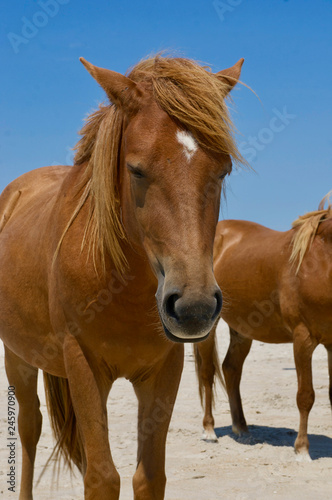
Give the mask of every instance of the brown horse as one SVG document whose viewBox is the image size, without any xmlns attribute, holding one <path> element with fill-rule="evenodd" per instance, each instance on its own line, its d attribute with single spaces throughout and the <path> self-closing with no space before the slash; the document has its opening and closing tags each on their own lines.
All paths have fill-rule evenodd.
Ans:
<svg viewBox="0 0 332 500">
<path fill-rule="evenodd" d="M 308 416 L 314 402 L 311 361 L 313 352 L 318 344 L 324 344 L 328 353 L 330 384 L 329 398 L 332 405 L 332 204 L 324 210 L 325 196 L 317 211 L 306 214 L 294 222 L 291 231 L 278 232 L 251 222 L 231 220 L 218 223 L 214 248 L 214 270 L 217 281 L 223 292 L 224 301 L 221 316 L 230 326 L 230 344 L 222 367 L 231 411 L 233 431 L 238 434 L 248 431 L 243 411 L 239 389 L 243 364 L 250 350 L 252 340 L 271 343 L 293 343 L 295 363 L 298 381 L 297 403 L 300 416 L 299 432 L 294 445 L 298 460 L 310 460 L 307 432 Z M 215 328 L 207 340 L 195 346 L 196 360 L 201 398 L 205 389 L 204 439 L 216 440 L 212 410 L 212 390 L 215 373 L 221 378 L 216 349 Z"/>
<path fill-rule="evenodd" d="M 94 66 L 83 59 L 82 63 L 106 92 L 111 102 L 90 116 L 82 131 L 73 167 L 47 167 L 27 173 L 9 185 L 0 196 L 0 333 L 5 346 L 6 370 L 10 385 L 14 386 L 19 407 L 18 423 L 23 455 L 20 500 L 31 499 L 36 446 L 41 432 L 41 416 L 36 388 L 38 369 L 44 370 L 49 411 L 59 453 L 77 466 L 84 476 L 85 498 L 91 500 L 119 499 L 120 479 L 113 462 L 109 445 L 106 401 L 113 382 L 119 376 L 132 381 L 138 400 L 138 444 L 137 467 L 133 480 L 134 496 L 136 500 L 163 499 L 166 480 L 164 468 L 166 436 L 183 366 L 183 343 L 205 339 L 221 310 L 221 293 L 213 274 L 212 255 L 223 177 L 231 171 L 231 158 L 241 162 L 224 98 L 239 79 L 243 59 L 231 68 L 216 74 L 187 59 L 158 56 L 141 62 L 126 76 Z"/>
</svg>

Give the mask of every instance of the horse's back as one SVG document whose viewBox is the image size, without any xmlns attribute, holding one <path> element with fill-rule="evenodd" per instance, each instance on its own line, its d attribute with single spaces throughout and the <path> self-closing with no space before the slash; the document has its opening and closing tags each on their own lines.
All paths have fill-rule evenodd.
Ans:
<svg viewBox="0 0 332 500">
<path fill-rule="evenodd" d="M 226 220 L 218 223 L 214 250 L 215 256 L 214 262 L 216 278 L 226 298 L 226 305 L 221 315 L 235 329 L 233 322 L 235 317 L 237 322 L 239 317 L 255 319 L 254 315 L 263 312 L 263 303 L 267 315 L 261 325 L 254 326 L 252 337 L 265 341 L 277 341 L 286 342 L 290 331 L 303 318 L 313 334 L 323 344 L 332 344 L 332 218 L 322 221 L 314 238 L 304 257 L 298 272 L 296 272 L 296 263 L 291 263 L 290 258 L 295 229 L 284 232 L 278 232 L 252 222 L 234 220 Z M 271 327 L 272 323 L 278 324 L 277 333 L 273 333 Z M 266 339 L 261 331 L 266 330 Z M 274 305 L 268 309 L 268 302 Z"/>
<path fill-rule="evenodd" d="M 225 220 L 219 222 L 217 226 L 214 248 L 214 256 L 216 272 L 220 271 L 224 272 L 225 265 L 221 264 L 227 260 L 237 266 L 250 268 L 250 265 L 255 265 L 264 260 L 268 260 L 273 267 L 276 260 L 288 261 L 288 253 L 285 251 L 289 246 L 291 238 L 290 231 L 282 232 L 276 231 L 254 222 L 239 220 Z"/>
<path fill-rule="evenodd" d="M 26 206 L 30 203 L 36 202 L 45 197 L 49 200 L 54 195 L 58 192 L 65 176 L 69 172 L 69 167 L 61 166 L 53 166 L 49 167 L 45 167 L 30 171 L 13 180 L 3 191 L 0 196 L 0 232 L 2 231 L 16 209 Z"/>
<path fill-rule="evenodd" d="M 290 342 L 290 335 L 284 325 L 280 308 L 280 277 L 284 268 L 288 266 L 289 252 L 289 247 L 291 239 L 290 231 L 282 232 L 275 231 L 256 223 L 238 220 L 226 220 L 218 223 L 214 249 L 214 270 L 217 281 L 222 291 L 224 299 L 224 305 L 220 315 L 236 331 L 245 336 L 266 342 Z"/>
</svg>

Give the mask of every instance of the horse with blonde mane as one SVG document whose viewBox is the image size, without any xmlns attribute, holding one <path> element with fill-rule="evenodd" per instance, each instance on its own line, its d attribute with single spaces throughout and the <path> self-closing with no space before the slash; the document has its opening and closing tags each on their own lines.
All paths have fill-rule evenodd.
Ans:
<svg viewBox="0 0 332 500">
<path fill-rule="evenodd" d="M 212 256 L 223 178 L 231 172 L 232 160 L 241 161 L 225 101 L 240 75 L 242 59 L 231 68 L 215 73 L 188 59 L 157 56 L 137 64 L 127 76 L 95 66 L 81 59 L 88 71 L 107 93 L 111 103 L 102 107 L 88 118 L 77 146 L 74 167 L 54 166 L 32 171 L 15 180 L 3 192 L 0 199 L 0 334 L 5 346 L 5 363 L 9 382 L 15 392 L 19 406 L 18 426 L 22 445 L 22 470 L 20 500 L 32 499 L 34 461 L 42 422 L 37 391 L 38 369 L 43 369 L 48 408 L 56 441 L 55 455 L 62 454 L 69 465 L 75 464 L 84 476 L 85 498 L 91 500 L 115 500 L 119 498 L 120 478 L 112 459 L 108 438 L 107 399 L 113 381 L 124 376 L 133 384 L 138 400 L 138 439 L 137 468 L 133 478 L 134 498 L 138 500 L 163 500 L 165 487 L 165 441 L 183 366 L 183 343 L 199 341 L 207 337 L 220 312 L 222 296 L 213 274 Z"/>
<path fill-rule="evenodd" d="M 299 430 L 295 443 L 295 450 L 298 460 L 310 460 L 307 430 L 309 413 L 314 403 L 314 391 L 312 381 L 312 354 L 319 343 L 327 348 L 330 383 L 329 397 L 332 406 L 332 204 L 323 209 L 328 195 L 321 202 L 318 210 L 300 217 L 294 222 L 291 230 L 284 232 L 274 231 L 255 223 L 235 220 L 226 220 L 218 223 L 214 247 L 214 270 L 217 281 L 223 292 L 224 301 L 221 316 L 230 326 L 230 343 L 222 368 L 230 406 L 233 433 L 239 434 L 248 432 L 240 395 L 240 386 L 243 364 L 251 348 L 252 340 L 270 343 L 293 343 L 298 383 L 297 401 L 300 417 Z M 207 340 L 194 346 L 201 402 L 205 392 L 205 412 L 203 420 L 204 433 L 203 438 L 210 441 L 217 440 L 214 430 L 214 420 L 212 412 L 214 375 L 222 381 L 215 338 L 216 325 Z"/>
</svg>

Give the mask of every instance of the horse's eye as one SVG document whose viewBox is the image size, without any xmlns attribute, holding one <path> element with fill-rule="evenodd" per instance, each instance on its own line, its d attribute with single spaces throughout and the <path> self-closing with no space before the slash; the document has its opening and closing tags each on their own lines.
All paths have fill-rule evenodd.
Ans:
<svg viewBox="0 0 332 500">
<path fill-rule="evenodd" d="M 136 178 L 139 179 L 144 178 L 144 174 L 140 171 L 141 170 L 135 169 L 135 171 L 132 171 L 132 175 Z"/>
<path fill-rule="evenodd" d="M 137 167 L 135 167 L 129 164 L 127 164 L 127 167 L 129 171 L 132 175 L 133 177 L 137 179 L 141 179 L 145 177 L 145 176 L 141 169 Z"/>
</svg>

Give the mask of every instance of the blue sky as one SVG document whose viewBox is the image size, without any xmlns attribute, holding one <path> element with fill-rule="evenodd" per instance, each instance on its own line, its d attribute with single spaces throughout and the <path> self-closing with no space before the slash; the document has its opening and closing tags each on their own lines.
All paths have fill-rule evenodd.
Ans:
<svg viewBox="0 0 332 500">
<path fill-rule="evenodd" d="M 2 0 L 0 10 L 0 51 L 2 64 L 0 102 L 0 191 L 15 177 L 29 170 L 46 165 L 72 163 L 72 154 L 70 149 L 76 142 L 83 118 L 104 99 L 103 93 L 77 59 L 82 56 L 97 65 L 122 72 L 148 54 L 164 49 L 174 50 L 187 57 L 209 63 L 215 71 L 231 66 L 241 57 L 245 58 L 241 79 L 256 92 L 260 100 L 244 86 L 233 91 L 232 115 L 238 131 L 237 140 L 244 155 L 256 171 L 233 172 L 228 181 L 227 204 L 223 204 L 221 217 L 251 220 L 279 230 L 286 230 L 298 215 L 316 209 L 320 200 L 332 187 L 332 138 L 331 134 L 332 100 L 332 0 L 228 0 L 216 2 L 199 0 L 183 1 L 140 1 L 16 0 Z"/>
</svg>

